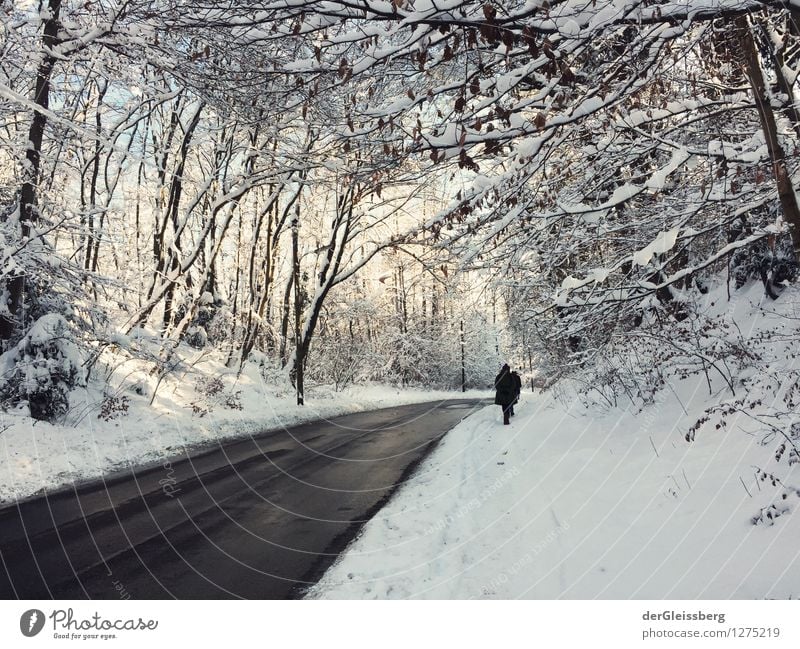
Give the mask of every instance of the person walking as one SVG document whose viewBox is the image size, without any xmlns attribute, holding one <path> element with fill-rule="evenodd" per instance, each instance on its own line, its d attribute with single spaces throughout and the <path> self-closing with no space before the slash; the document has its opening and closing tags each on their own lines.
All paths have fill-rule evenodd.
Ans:
<svg viewBox="0 0 800 649">
<path fill-rule="evenodd" d="M 495 385 L 496 391 L 495 400 L 495 404 L 500 405 L 503 413 L 503 425 L 510 425 L 510 415 L 515 397 L 515 383 L 508 364 L 504 364 L 500 372 L 495 379 Z"/>
</svg>

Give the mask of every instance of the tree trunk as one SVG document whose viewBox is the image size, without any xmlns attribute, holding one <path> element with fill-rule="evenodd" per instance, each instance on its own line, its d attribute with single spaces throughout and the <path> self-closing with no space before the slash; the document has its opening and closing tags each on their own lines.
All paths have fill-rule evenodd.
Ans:
<svg viewBox="0 0 800 649">
<path fill-rule="evenodd" d="M 294 321 L 295 355 L 293 372 L 297 398 L 297 405 L 304 405 L 304 389 L 303 380 L 305 358 L 302 337 L 302 295 L 300 283 L 300 264 L 298 247 L 299 229 L 299 217 L 300 207 L 298 202 L 294 219 L 292 223 L 292 260 L 294 291 Z"/>
<path fill-rule="evenodd" d="M 28 238 L 31 232 L 31 228 L 38 220 L 38 184 L 41 165 L 41 152 L 43 137 L 47 122 L 46 112 L 49 106 L 51 76 L 57 59 L 53 53 L 58 43 L 59 18 L 62 0 L 48 0 L 47 6 L 49 11 L 44 19 L 44 26 L 41 47 L 43 54 L 37 70 L 35 90 L 33 101 L 40 110 L 34 110 L 28 136 L 26 155 L 26 162 L 19 200 L 19 209 L 20 231 L 22 239 Z M 7 282 L 9 316 L 0 316 L 0 339 L 7 341 L 11 339 L 17 330 L 25 327 L 24 303 L 25 277 L 21 272 Z"/>
<path fill-rule="evenodd" d="M 800 210 L 785 160 L 785 153 L 779 141 L 777 124 L 774 112 L 769 100 L 767 89 L 756 46 L 747 16 L 743 15 L 735 19 L 745 65 L 745 71 L 752 88 L 756 107 L 772 163 L 779 197 L 784 219 L 789 226 L 796 260 L 800 258 Z"/>
<path fill-rule="evenodd" d="M 195 130 L 199 123 L 204 106 L 202 102 L 197 109 L 185 131 L 181 145 L 180 152 L 170 185 L 169 201 L 164 219 L 164 227 L 169 219 L 173 225 L 173 243 L 169 250 L 169 261 L 164 264 L 168 267 L 168 274 L 173 276 L 179 271 L 180 265 L 179 255 L 181 250 L 179 215 L 179 210 L 183 192 L 183 177 L 190 144 Z M 168 332 L 173 322 L 173 305 L 175 294 L 176 282 L 171 282 L 164 296 L 164 309 L 162 323 L 164 333 Z M 215 218 L 215 213 L 212 213 L 211 218 Z M 213 236 L 214 229 L 212 226 L 211 231 Z"/>
<path fill-rule="evenodd" d="M 180 124 L 180 113 L 182 109 L 182 97 L 179 93 L 170 116 L 170 122 L 166 136 L 162 138 L 161 145 L 154 129 L 151 133 L 153 148 L 153 156 L 162 147 L 161 154 L 157 164 L 157 184 L 154 190 L 156 211 L 154 227 L 152 236 L 153 250 L 154 272 L 152 281 L 145 299 L 150 300 L 159 284 L 160 278 L 164 275 L 166 259 L 164 251 L 165 245 L 165 235 L 168 218 L 164 205 L 164 199 L 166 187 L 167 162 L 174 137 Z"/>
<path fill-rule="evenodd" d="M 96 233 L 94 225 L 94 218 L 97 207 L 97 186 L 100 168 L 100 161 L 102 150 L 101 138 L 102 132 L 102 117 L 101 110 L 103 99 L 107 89 L 107 84 L 101 85 L 98 81 L 97 92 L 97 104 L 95 112 L 95 133 L 97 137 L 94 154 L 91 164 L 91 177 L 90 181 L 87 222 L 87 228 L 85 236 L 84 270 L 92 270 L 92 258 L 95 238 L 99 239 L 100 235 Z M 99 229 L 102 230 L 102 222 Z"/>
<path fill-rule="evenodd" d="M 292 273 L 287 281 L 283 296 L 281 320 L 280 345 L 279 355 L 281 360 L 282 368 L 288 363 L 288 342 L 289 322 L 291 310 L 290 301 L 290 297 L 294 282 L 294 273 Z"/>
<path fill-rule="evenodd" d="M 317 323 L 322 312 L 322 308 L 329 292 L 336 283 L 343 255 L 350 236 L 354 205 L 352 201 L 354 193 L 351 187 L 345 196 L 338 204 L 336 218 L 332 228 L 326 255 L 322 270 L 318 274 L 317 290 L 308 311 L 308 315 L 301 342 L 302 346 L 302 358 L 304 362 L 307 356 Z"/>
<path fill-rule="evenodd" d="M 253 349 L 272 296 L 272 289 L 277 261 L 278 243 L 290 211 L 298 199 L 302 190 L 300 189 L 291 196 L 281 211 L 279 207 L 279 200 L 284 188 L 283 183 L 276 187 L 272 187 L 269 202 L 259 215 L 254 232 L 248 275 L 249 279 L 251 302 L 249 308 L 240 356 L 240 369 Z M 286 364 L 285 343 L 288 326 L 289 292 L 294 280 L 289 281 L 284 298 L 284 312 L 282 322 L 281 350 L 279 355 L 282 364 Z M 268 216 L 265 234 L 265 248 L 260 275 L 257 273 L 255 261 L 261 229 L 261 222 L 265 214 Z"/>
<path fill-rule="evenodd" d="M 461 357 L 461 388 L 462 392 L 466 392 L 465 350 L 466 345 L 465 336 L 464 322 L 463 319 L 460 322 L 460 335 Z"/>
</svg>

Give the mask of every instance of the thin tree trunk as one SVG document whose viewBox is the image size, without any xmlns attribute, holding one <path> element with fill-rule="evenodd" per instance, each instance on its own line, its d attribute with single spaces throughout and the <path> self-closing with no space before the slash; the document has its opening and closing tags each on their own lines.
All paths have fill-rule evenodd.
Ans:
<svg viewBox="0 0 800 649">
<path fill-rule="evenodd" d="M 239 308 L 239 291 L 241 272 L 241 266 L 240 262 L 241 250 L 242 218 L 240 213 L 237 231 L 236 255 L 235 268 L 235 278 L 232 292 L 233 296 L 232 313 L 232 320 L 234 328 L 232 335 L 231 344 L 226 364 L 229 368 L 232 364 L 234 356 L 236 350 L 235 337 L 236 322 Z"/>
<path fill-rule="evenodd" d="M 769 98 L 756 46 L 747 16 L 742 15 L 735 20 L 739 33 L 742 54 L 744 58 L 746 73 L 751 85 L 758 114 L 772 163 L 783 216 L 789 227 L 796 259 L 800 259 L 800 209 L 786 164 L 785 153 L 779 141 L 777 122 Z"/>
<path fill-rule="evenodd" d="M 102 85 L 98 84 L 97 104 L 95 112 L 95 133 L 97 137 L 93 159 L 91 163 L 92 168 L 89 192 L 87 223 L 87 229 L 85 235 L 85 248 L 84 269 L 89 271 L 92 267 L 93 244 L 96 236 L 94 225 L 94 219 L 97 206 L 97 184 L 99 175 L 102 146 L 100 138 L 102 131 L 101 105 L 107 88 L 107 84 Z"/>
<path fill-rule="evenodd" d="M 43 137 L 47 122 L 45 112 L 49 106 L 51 76 L 57 59 L 53 53 L 57 45 L 61 0 L 48 0 L 47 4 L 49 11 L 45 19 L 41 46 L 43 53 L 37 72 L 35 90 L 33 101 L 40 110 L 34 111 L 29 129 L 26 156 L 26 166 L 20 191 L 19 208 L 20 233 L 23 240 L 30 236 L 32 225 L 38 221 L 38 185 L 41 162 L 41 153 Z M 9 316 L 0 316 L 0 339 L 7 341 L 13 337 L 17 328 L 24 329 L 25 325 L 24 303 L 25 279 L 24 274 L 20 273 L 10 279 L 7 284 Z"/>
<path fill-rule="evenodd" d="M 201 102 L 187 127 L 181 145 L 180 154 L 170 185 L 170 194 L 164 226 L 168 220 L 172 220 L 174 241 L 170 250 L 169 261 L 169 274 L 176 274 L 180 267 L 179 254 L 181 250 L 179 219 L 179 211 L 183 190 L 183 176 L 189 148 L 194 132 L 199 123 L 204 104 Z M 175 293 L 176 283 L 171 282 L 164 296 L 163 328 L 164 332 L 168 331 L 173 323 L 173 305 Z M 212 226 L 211 231 L 213 236 L 214 229 Z M 214 212 L 211 218 L 215 218 Z"/>
<path fill-rule="evenodd" d="M 294 284 L 294 323 L 295 345 L 295 358 L 293 372 L 297 398 L 297 405 L 304 405 L 304 387 L 303 382 L 304 376 L 304 347 L 302 337 L 302 298 L 300 282 L 300 264 L 298 247 L 299 231 L 299 217 L 300 207 L 299 202 L 296 207 L 295 217 L 292 223 L 292 261 Z"/>
<path fill-rule="evenodd" d="M 276 263 L 277 244 L 291 209 L 301 194 L 301 188 L 290 198 L 280 214 L 278 201 L 285 185 L 282 184 L 278 187 L 273 187 L 268 205 L 261 213 L 256 228 L 250 258 L 249 281 L 250 285 L 251 303 L 249 307 L 246 329 L 243 338 L 240 361 L 242 367 L 254 346 L 271 297 Z M 260 284 L 255 270 L 255 258 L 261 225 L 261 220 L 265 213 L 268 214 L 264 258 L 262 265 Z M 280 356 L 281 362 L 285 364 L 285 342 L 282 342 Z M 284 341 L 288 327 L 286 318 L 283 322 L 282 339 Z M 288 313 L 289 286 L 284 299 L 285 312 Z"/>
<path fill-rule="evenodd" d="M 466 345 L 464 323 L 463 318 L 460 322 L 460 336 L 461 358 L 461 386 L 462 392 L 466 392 L 466 373 L 465 366 L 466 368 L 465 349 Z"/>
<path fill-rule="evenodd" d="M 288 326 L 291 311 L 290 306 L 290 297 L 294 282 L 294 274 L 292 273 L 288 279 L 284 293 L 282 307 L 280 349 L 279 354 L 281 361 L 281 366 L 284 368 L 288 361 L 287 355 L 288 341 Z"/>
<path fill-rule="evenodd" d="M 169 129 L 162 145 L 162 153 L 157 166 L 157 184 L 155 188 L 155 203 L 157 209 L 152 237 L 154 266 L 155 270 L 151 284 L 145 299 L 150 300 L 159 284 L 161 278 L 164 274 L 166 260 L 164 252 L 165 235 L 168 218 L 168 210 L 164 209 L 164 196 L 166 185 L 166 167 L 172 143 L 180 122 L 180 113 L 182 109 L 182 96 L 178 94 L 175 105 L 171 113 Z M 155 131 L 151 133 L 154 157 L 158 151 L 159 143 Z"/>
</svg>

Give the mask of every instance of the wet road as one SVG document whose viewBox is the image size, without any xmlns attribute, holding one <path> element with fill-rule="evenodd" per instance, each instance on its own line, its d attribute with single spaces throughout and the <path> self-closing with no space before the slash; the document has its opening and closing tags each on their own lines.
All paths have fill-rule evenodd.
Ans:
<svg viewBox="0 0 800 649">
<path fill-rule="evenodd" d="M 117 473 L 100 482 L 63 490 L 0 509 L 0 598 L 296 598 L 318 579 L 333 560 L 448 430 L 484 404 L 474 400 L 454 400 L 389 408 L 314 422 L 204 449 L 198 453 Z"/>
</svg>

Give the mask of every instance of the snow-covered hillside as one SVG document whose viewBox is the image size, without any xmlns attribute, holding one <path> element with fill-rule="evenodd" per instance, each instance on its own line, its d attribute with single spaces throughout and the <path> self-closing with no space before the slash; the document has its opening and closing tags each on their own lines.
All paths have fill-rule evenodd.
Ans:
<svg viewBox="0 0 800 649">
<path fill-rule="evenodd" d="M 693 442 L 685 436 L 711 405 L 735 402 L 723 384 L 714 385 L 711 396 L 704 375 L 677 380 L 657 393 L 655 402 L 643 408 L 631 406 L 604 409 L 580 404 L 567 385 L 554 393 L 525 394 L 511 425 L 503 427 L 498 407 L 489 406 L 454 429 L 417 473 L 367 526 L 343 557 L 308 595 L 315 598 L 609 598 L 621 599 L 791 598 L 800 596 L 800 515 L 800 478 L 794 439 L 779 436 L 767 426 L 786 393 L 783 385 L 769 392 L 759 380 L 737 388 L 756 404 L 747 414 L 714 415 L 697 427 Z M 755 338 L 767 327 L 796 328 L 794 294 L 787 291 L 777 303 L 762 297 L 761 285 L 754 285 L 721 308 L 740 330 Z M 777 341 L 765 362 L 774 377 L 796 362 Z"/>
</svg>

